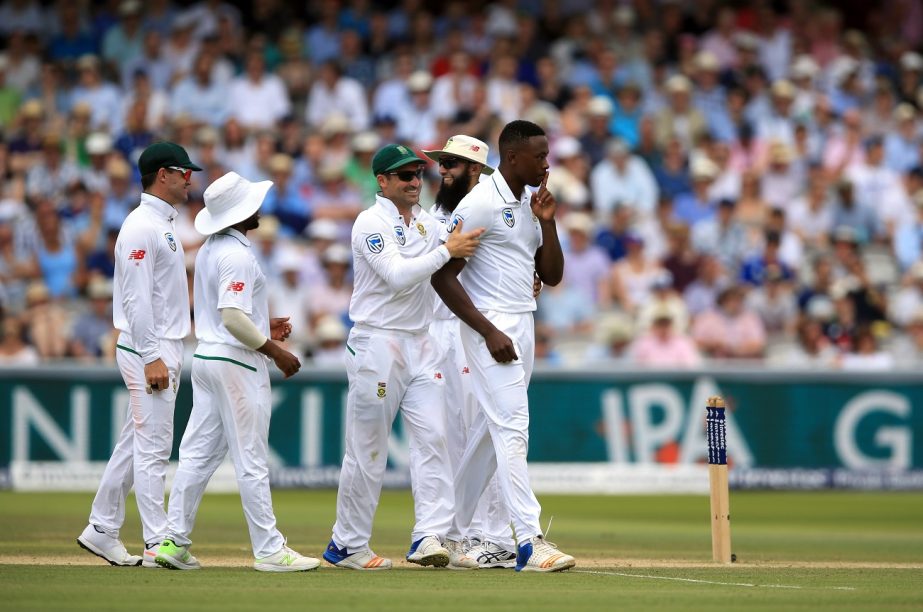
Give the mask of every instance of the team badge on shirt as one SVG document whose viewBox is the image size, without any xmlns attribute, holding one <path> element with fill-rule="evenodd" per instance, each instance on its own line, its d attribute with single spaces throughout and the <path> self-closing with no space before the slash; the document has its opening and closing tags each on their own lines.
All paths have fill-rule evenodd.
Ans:
<svg viewBox="0 0 923 612">
<path fill-rule="evenodd" d="M 168 232 L 164 234 L 164 235 L 171 250 L 175 252 L 177 248 L 175 239 L 172 233 Z"/>
<path fill-rule="evenodd" d="M 421 222 L 416 222 L 416 227 L 422 237 L 426 237 L 426 229 L 423 223 Z"/>
<path fill-rule="evenodd" d="M 395 233 L 397 241 L 401 246 L 405 245 L 406 241 L 406 237 L 404 232 L 404 228 L 401 226 L 394 226 Z"/>
<path fill-rule="evenodd" d="M 515 218 L 513 212 L 511 208 L 504 208 L 501 212 L 502 218 L 504 222 L 508 227 L 513 228 L 515 223 Z"/>
<path fill-rule="evenodd" d="M 386 395 L 386 382 L 378 382 L 378 385 L 377 394 L 379 398 L 384 398 Z"/>
<path fill-rule="evenodd" d="M 366 241 L 368 248 L 372 253 L 377 254 L 382 252 L 384 244 L 383 239 L 380 233 L 376 233 L 367 237 Z"/>
</svg>

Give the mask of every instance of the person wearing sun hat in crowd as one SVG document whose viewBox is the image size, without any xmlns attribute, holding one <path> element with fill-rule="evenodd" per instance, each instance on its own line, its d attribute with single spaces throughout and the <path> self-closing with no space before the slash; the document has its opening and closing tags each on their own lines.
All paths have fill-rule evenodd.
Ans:
<svg viewBox="0 0 923 612">
<path fill-rule="evenodd" d="M 117 342 L 117 362 L 129 393 L 128 415 L 106 468 L 93 503 L 88 525 L 77 539 L 80 546 L 116 566 L 139 565 L 155 568 L 155 548 L 165 536 L 167 524 L 164 502 L 165 477 L 173 440 L 173 417 L 183 359 L 183 340 L 190 331 L 189 297 L 183 247 L 175 237 L 177 209 L 188 201 L 191 173 L 202 169 L 191 162 L 185 149 L 173 142 L 158 142 L 145 149 L 138 162 L 143 190 L 140 204 L 125 219 L 116 241 L 113 295 L 113 324 L 120 332 Z M 130 555 L 119 538 L 119 531 L 124 523 L 126 496 L 134 483 L 145 545 L 144 556 Z"/>
<path fill-rule="evenodd" d="M 291 572 L 317 569 L 321 561 L 301 555 L 288 547 L 276 524 L 270 493 L 268 437 L 272 403 L 268 361 L 272 362 L 288 378 L 300 370 L 300 359 L 275 342 L 286 340 L 292 331 L 287 317 L 270 319 L 267 282 L 246 233 L 259 227 L 261 207 L 272 181 L 251 182 L 232 171 L 214 181 L 204 192 L 205 207 L 196 215 L 195 228 L 208 238 L 198 252 L 195 265 L 194 298 L 197 344 L 192 367 L 193 408 L 180 448 L 179 464 L 171 492 L 166 536 L 157 551 L 156 562 L 165 568 L 191 570 L 201 567 L 189 550 L 194 520 L 208 481 L 229 453 L 235 469 L 255 560 L 254 569 L 267 572 Z"/>
</svg>

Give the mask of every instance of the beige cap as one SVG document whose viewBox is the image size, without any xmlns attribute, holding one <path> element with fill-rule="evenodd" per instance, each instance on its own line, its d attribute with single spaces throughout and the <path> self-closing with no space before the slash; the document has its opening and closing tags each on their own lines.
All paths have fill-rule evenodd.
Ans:
<svg viewBox="0 0 923 612">
<path fill-rule="evenodd" d="M 711 180 L 717 177 L 720 173 L 720 168 L 710 159 L 702 155 L 698 155 L 692 158 L 690 166 L 690 174 L 693 179 L 700 179 Z"/>
<path fill-rule="evenodd" d="M 419 70 L 412 73 L 407 80 L 407 86 L 409 91 L 414 93 L 427 91 L 431 88 L 433 81 L 433 76 L 427 71 Z"/>
<path fill-rule="evenodd" d="M 268 162 L 267 166 L 270 172 L 275 173 L 284 173 L 288 174 L 292 172 L 294 162 L 291 156 L 283 153 L 278 153 L 271 156 Z"/>
<path fill-rule="evenodd" d="M 322 181 L 330 181 L 339 179 L 343 177 L 345 172 L 345 166 L 344 162 L 336 160 L 324 160 L 317 170 L 317 176 Z"/>
<path fill-rule="evenodd" d="M 44 108 L 42 102 L 37 99 L 30 99 L 23 104 L 20 110 L 24 118 L 40 118 L 44 112 Z"/>
<path fill-rule="evenodd" d="M 85 146 L 87 153 L 91 155 L 105 155 L 112 151 L 113 142 L 111 137 L 108 133 L 100 132 L 94 132 L 87 137 Z"/>
<path fill-rule="evenodd" d="M 575 231 L 590 236 L 594 227 L 594 222 L 592 218 L 589 214 L 581 212 L 570 212 L 564 217 L 563 222 L 564 227 L 569 231 Z"/>
<path fill-rule="evenodd" d="M 665 88 L 669 93 L 689 93 L 692 89 L 692 85 L 690 80 L 685 76 L 681 74 L 677 74 L 666 79 Z"/>
<path fill-rule="evenodd" d="M 442 150 L 423 150 L 423 152 L 428 158 L 438 162 L 443 155 L 457 157 L 483 165 L 482 174 L 492 174 L 495 170 L 487 165 L 487 161 L 489 150 L 488 145 L 479 139 L 465 135 L 454 135 L 448 139 Z"/>
<path fill-rule="evenodd" d="M 335 243 L 325 249 L 321 257 L 322 263 L 348 264 L 352 261 L 352 253 L 349 247 L 340 243 Z"/>
<path fill-rule="evenodd" d="M 106 166 L 106 171 L 110 178 L 123 179 L 128 179 L 131 175 L 131 168 L 127 162 L 120 158 L 110 158 L 110 159 Z"/>
<path fill-rule="evenodd" d="M 696 54 L 694 61 L 696 68 L 703 71 L 715 72 L 720 69 L 720 63 L 717 56 L 710 51 L 704 50 Z"/>
<path fill-rule="evenodd" d="M 769 158 L 771 163 L 787 164 L 793 162 L 793 153 L 790 147 L 786 144 L 782 142 L 775 142 L 770 145 L 769 152 Z"/>
<path fill-rule="evenodd" d="M 95 278 L 87 285 L 87 296 L 91 299 L 111 299 L 113 295 L 113 290 L 112 283 L 101 278 Z"/>
<path fill-rule="evenodd" d="M 805 78 L 813 78 L 819 71 L 819 67 L 815 61 L 808 55 L 798 55 L 792 64 L 790 72 L 792 78 L 796 79 Z"/>
<path fill-rule="evenodd" d="M 597 95 L 590 99 L 587 105 L 587 113 L 592 116 L 610 116 L 614 111 L 614 106 L 611 100 L 606 96 Z"/>
<path fill-rule="evenodd" d="M 329 315 L 321 318 L 318 322 L 315 331 L 316 339 L 321 342 L 345 341 L 347 334 L 346 326 L 337 318 Z"/>
<path fill-rule="evenodd" d="M 900 103 L 895 109 L 893 113 L 893 117 L 895 121 L 901 122 L 910 120 L 911 121 L 915 119 L 916 115 L 916 110 L 914 106 L 908 103 Z"/>
<path fill-rule="evenodd" d="M 320 127 L 321 134 L 326 138 L 339 134 L 347 134 L 352 131 L 349 119 L 343 114 L 338 111 L 327 116 L 322 123 Z"/>
<path fill-rule="evenodd" d="M 355 135 L 352 140 L 352 148 L 354 152 L 371 153 L 376 152 L 381 145 L 381 138 L 376 132 L 370 131 L 364 131 Z"/>
<path fill-rule="evenodd" d="M 918 71 L 923 70 L 923 57 L 918 53 L 911 51 L 907 51 L 900 56 L 900 65 L 902 69 L 910 71 Z"/>
<path fill-rule="evenodd" d="M 794 85 L 789 81 L 785 79 L 779 79 L 772 84 L 771 91 L 773 95 L 782 98 L 790 99 L 794 98 L 796 91 Z"/>
<path fill-rule="evenodd" d="M 93 54 L 85 54 L 80 56 L 76 62 L 76 67 L 79 69 L 94 69 L 98 67 L 100 62 L 99 58 Z"/>
</svg>

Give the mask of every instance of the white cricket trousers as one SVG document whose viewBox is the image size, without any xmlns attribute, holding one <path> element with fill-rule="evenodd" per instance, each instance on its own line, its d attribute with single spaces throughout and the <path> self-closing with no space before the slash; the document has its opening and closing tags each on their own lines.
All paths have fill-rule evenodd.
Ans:
<svg viewBox="0 0 923 612">
<path fill-rule="evenodd" d="M 447 443 L 453 476 L 457 471 L 467 444 L 468 436 L 478 414 L 478 401 L 472 388 L 470 371 L 460 337 L 460 320 L 454 317 L 449 319 L 435 319 L 430 326 L 430 333 L 439 343 L 444 353 L 442 369 L 445 380 Z M 496 543 L 510 550 L 515 548 L 511 529 L 509 512 L 500 497 L 499 487 L 495 474 L 490 480 L 479 502 L 470 524 L 462 532 L 462 536 Z"/>
<path fill-rule="evenodd" d="M 451 523 L 454 498 L 451 471 L 445 438 L 444 379 L 441 369 L 442 353 L 437 342 L 427 332 L 413 333 L 371 328 L 357 324 L 350 332 L 347 342 L 346 366 L 348 377 L 348 389 L 345 428 L 346 449 L 340 474 L 333 539 L 337 546 L 352 551 L 367 549 L 387 463 L 390 433 L 398 408 L 402 411 L 404 426 L 409 438 L 412 488 L 415 510 L 415 525 L 412 532 L 412 542 L 431 534 L 444 539 Z"/>
<path fill-rule="evenodd" d="M 116 538 L 124 522 L 126 497 L 133 484 L 140 516 L 144 541 L 148 545 L 161 542 L 166 532 L 167 522 L 164 507 L 165 478 L 173 443 L 173 422 L 176 396 L 179 388 L 183 357 L 183 340 L 159 340 L 161 357 L 168 369 L 170 382 L 167 389 L 147 393 L 143 362 L 128 334 L 122 332 L 117 341 L 116 357 L 118 366 L 129 393 L 129 402 L 127 416 L 117 442 L 105 470 L 92 505 L 89 521 Z"/>
<path fill-rule="evenodd" d="M 168 537 L 181 546 L 189 545 L 197 511 L 209 480 L 228 453 L 233 463 L 255 558 L 267 557 L 279 551 L 286 541 L 277 528 L 271 500 L 268 459 L 269 453 L 268 440 L 272 403 L 267 360 L 253 351 L 221 344 L 200 343 L 194 356 L 192 369 L 193 409 L 181 443 L 179 464 L 170 495 L 168 517 Z"/>
<path fill-rule="evenodd" d="M 509 363 L 498 363 L 491 355 L 482 336 L 465 324 L 461 324 L 460 335 L 473 379 L 472 384 L 480 405 L 480 411 L 469 434 L 467 445 L 455 478 L 456 506 L 455 519 L 448 537 L 455 539 L 460 536 L 473 515 L 492 474 L 496 473 L 501 495 L 508 508 L 517 539 L 521 543 L 541 533 L 539 522 L 541 508 L 531 488 L 527 469 L 529 414 L 527 391 L 534 363 L 534 325 L 532 313 L 515 314 L 484 311 L 484 315 L 513 341 L 519 359 Z"/>
</svg>

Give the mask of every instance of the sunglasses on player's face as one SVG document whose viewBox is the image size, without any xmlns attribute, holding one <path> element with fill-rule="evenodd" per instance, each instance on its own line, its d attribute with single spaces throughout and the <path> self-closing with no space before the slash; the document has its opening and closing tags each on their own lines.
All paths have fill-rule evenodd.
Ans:
<svg viewBox="0 0 923 612">
<path fill-rule="evenodd" d="M 173 166 L 169 166 L 164 169 L 180 173 L 183 177 L 186 182 L 189 182 L 193 170 Z"/>
<path fill-rule="evenodd" d="M 392 172 L 386 173 L 389 175 L 397 176 L 400 181 L 407 182 L 411 182 L 414 178 L 418 179 L 422 179 L 423 173 L 423 169 L 421 168 L 414 171 L 409 170 Z"/>
<path fill-rule="evenodd" d="M 464 160 L 458 158 L 442 156 L 439 160 L 439 166 L 449 170 L 453 169 L 460 165 Z"/>
</svg>

